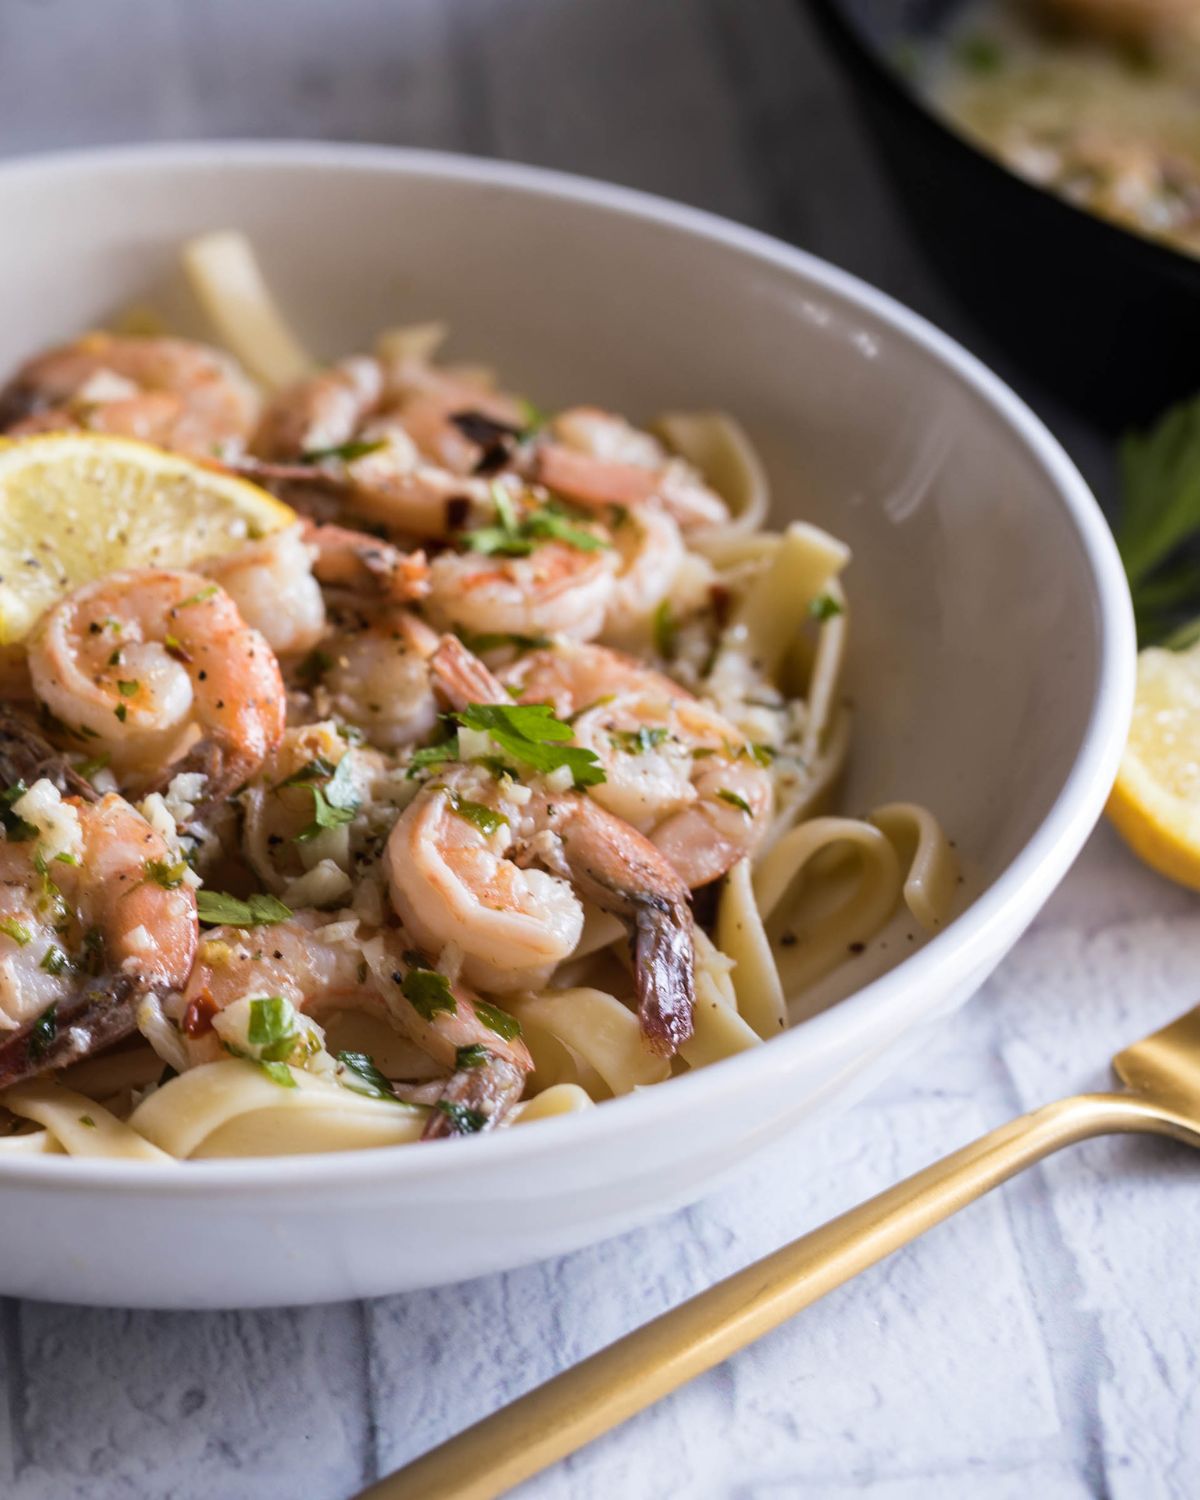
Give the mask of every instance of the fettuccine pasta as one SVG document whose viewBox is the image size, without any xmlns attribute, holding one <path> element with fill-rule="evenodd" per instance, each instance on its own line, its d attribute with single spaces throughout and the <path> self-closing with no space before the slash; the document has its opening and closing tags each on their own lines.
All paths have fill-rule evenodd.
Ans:
<svg viewBox="0 0 1200 1500">
<path fill-rule="evenodd" d="M 162 1163 L 407 1145 L 575 1114 L 768 1043 L 804 1013 L 804 996 L 907 913 L 912 941 L 950 919 L 959 879 L 955 856 L 931 809 L 901 801 L 849 818 L 836 805 L 854 726 L 842 686 L 853 593 L 846 543 L 804 520 L 770 531 L 766 472 L 737 419 L 723 412 L 670 412 L 643 429 L 596 407 L 544 413 L 482 366 L 437 362 L 448 330 L 436 322 L 384 332 L 373 350 L 319 368 L 281 318 L 246 240 L 223 232 L 186 248 L 187 271 L 231 354 L 160 335 L 94 334 L 31 359 L 0 394 L 0 428 L 13 438 L 62 431 L 130 434 L 263 485 L 292 508 L 218 557 L 189 545 L 190 566 L 107 570 L 51 603 L 13 658 L 13 694 L 0 718 L 0 1156 L 39 1153 Z"/>
</svg>

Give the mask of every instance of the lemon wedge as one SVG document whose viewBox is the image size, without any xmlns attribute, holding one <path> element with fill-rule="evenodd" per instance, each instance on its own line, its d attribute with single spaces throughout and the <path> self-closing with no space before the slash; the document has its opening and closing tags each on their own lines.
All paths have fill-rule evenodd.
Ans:
<svg viewBox="0 0 1200 1500">
<path fill-rule="evenodd" d="M 1200 644 L 1182 652 L 1150 647 L 1139 654 L 1132 726 L 1107 809 L 1110 819 L 1135 852 L 1156 871 L 1184 885 L 1200 891 Z"/>
<path fill-rule="evenodd" d="M 153 566 L 183 567 L 233 550 L 247 542 L 293 523 L 296 514 L 256 485 L 135 440 L 85 433 L 61 432 L 0 443 L 0 647 L 20 642 L 44 610 L 72 589 L 122 568 Z"/>
</svg>

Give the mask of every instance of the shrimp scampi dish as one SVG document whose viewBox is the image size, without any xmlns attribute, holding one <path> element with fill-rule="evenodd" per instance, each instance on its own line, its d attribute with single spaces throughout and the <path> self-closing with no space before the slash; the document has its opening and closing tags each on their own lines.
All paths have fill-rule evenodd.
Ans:
<svg viewBox="0 0 1200 1500">
<path fill-rule="evenodd" d="M 769 531 L 766 475 L 739 423 L 720 412 L 671 412 L 647 422 L 588 405 L 546 411 L 482 366 L 444 360 L 440 325 L 401 327 L 327 365 L 273 372 L 268 356 L 229 335 L 226 351 L 162 332 L 93 332 L 31 356 L 0 388 L 3 441 L 93 464 L 77 515 L 106 545 L 40 593 L 28 627 L 0 643 L 6 695 L 0 714 L 0 1154 L 40 1152 L 158 1161 L 353 1149 L 468 1136 L 588 1109 L 761 1044 L 829 1001 L 826 977 L 868 965 L 872 944 L 893 927 L 913 944 L 948 920 L 961 877 L 933 813 L 903 801 L 851 819 L 834 811 L 853 728 L 841 674 L 850 622 L 846 546 L 803 521 Z M 105 454 L 127 463 L 180 465 L 264 518 L 216 536 L 199 521 L 151 552 L 106 518 Z M 208 275 L 201 241 L 185 257 L 194 280 Z"/>
</svg>

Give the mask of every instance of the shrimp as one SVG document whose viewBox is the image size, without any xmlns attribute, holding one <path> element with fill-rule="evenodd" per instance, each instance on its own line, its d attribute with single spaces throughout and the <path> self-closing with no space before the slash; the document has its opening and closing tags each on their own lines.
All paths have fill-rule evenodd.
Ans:
<svg viewBox="0 0 1200 1500">
<path fill-rule="evenodd" d="M 147 994 L 163 995 L 187 982 L 198 934 L 195 897 L 166 843 L 144 818 L 114 792 L 92 802 L 80 797 L 62 798 L 50 779 L 41 779 L 11 807 L 25 836 L 0 842 L 0 1025 L 11 1031 L 0 1043 L 0 1085 L 7 1086 L 47 1069 L 65 1066 L 134 1032 L 137 1007 Z"/>
<path fill-rule="evenodd" d="M 655 1050 L 669 1056 L 691 1035 L 694 991 L 692 926 L 686 886 L 660 853 L 634 829 L 580 792 L 555 787 L 538 778 L 526 786 L 481 767 L 461 767 L 423 788 L 395 825 L 384 854 L 393 906 L 419 944 L 437 953 L 452 945 L 462 956 L 463 975 L 484 989 L 502 993 L 545 985 L 556 966 L 572 954 L 583 930 L 583 909 L 579 895 L 632 924 L 635 978 L 643 1036 Z M 509 702 L 502 686 L 456 639 L 446 636 L 430 662 L 443 693 L 455 704 Z"/>
<path fill-rule="evenodd" d="M 218 583 L 231 598 L 245 624 L 258 631 L 277 655 L 292 655 L 311 650 L 328 630 L 323 596 L 313 569 L 318 550 L 310 543 L 304 522 L 282 529 L 226 555 L 198 565 L 200 570 Z"/>
<path fill-rule="evenodd" d="M 189 1065 L 215 1060 L 231 1050 L 249 1051 L 243 1010 L 237 1003 L 250 997 L 283 996 L 297 1012 L 318 1022 L 339 1011 L 363 1010 L 389 1022 L 450 1074 L 440 1097 L 456 1108 L 434 1112 L 425 1131 L 426 1138 L 453 1133 L 458 1107 L 482 1115 L 484 1128 L 497 1125 L 521 1094 L 533 1063 L 523 1041 L 479 1016 L 477 998 L 462 984 L 439 985 L 438 1005 L 415 1003 L 406 994 L 405 980 L 417 957 L 402 949 L 396 932 L 381 933 L 361 944 L 327 940 L 321 932 L 326 920 L 315 913 L 298 913 L 257 936 L 236 928 L 217 927 L 207 933 L 184 993 L 175 999 L 167 1014 L 178 1023 Z M 305 1038 L 297 1038 L 301 1057 L 309 1045 Z"/>
<path fill-rule="evenodd" d="M 668 596 L 687 554 L 678 524 L 669 514 L 655 506 L 648 505 L 631 511 L 611 528 L 611 538 L 619 560 L 604 624 L 604 634 L 611 639 L 636 639 L 647 635 L 650 622 L 656 610 Z"/>
<path fill-rule="evenodd" d="M 560 717 L 571 717 L 577 742 L 597 754 L 607 778 L 591 791 L 596 800 L 640 831 L 661 851 L 692 890 L 714 881 L 756 848 L 768 827 L 773 803 L 772 779 L 765 767 L 766 752 L 748 743 L 742 732 L 711 706 L 695 698 L 667 677 L 601 646 L 560 646 L 526 654 L 502 675 L 526 703 L 551 701 Z"/>
<path fill-rule="evenodd" d="M 329 638 L 322 649 L 320 697 L 321 710 L 362 730 L 373 745 L 385 750 L 395 750 L 428 738 L 437 725 L 438 708 L 427 664 L 439 637 L 415 615 L 404 609 L 382 610 L 364 621 L 354 620 L 354 628 Z"/>
<path fill-rule="evenodd" d="M 671 456 L 655 438 L 631 426 L 623 418 L 592 407 L 576 407 L 558 414 L 549 425 L 548 434 L 535 444 L 530 476 L 551 490 L 583 505 L 639 507 L 655 501 L 685 528 L 719 525 L 730 517 L 724 501 L 687 462 Z"/>
<path fill-rule="evenodd" d="M 504 634 L 534 637 L 554 633 L 578 640 L 589 640 L 601 631 L 612 600 L 617 563 L 616 553 L 607 547 L 587 552 L 562 541 L 542 541 L 526 556 L 508 557 L 470 553 L 443 552 L 430 563 L 429 612 L 436 623 L 480 634 Z"/>
<path fill-rule="evenodd" d="M 121 336 L 95 331 L 70 344 L 40 354 L 23 365 L 0 393 L 0 430 L 15 436 L 73 427 L 139 438 L 198 458 L 242 449 L 257 420 L 258 397 L 249 380 L 230 357 L 203 344 L 172 338 Z"/>
<path fill-rule="evenodd" d="M 216 584 L 196 573 L 149 569 L 114 574 L 81 587 L 49 609 L 36 626 L 29 645 L 30 671 L 36 695 L 69 735 L 110 756 L 117 777 L 149 785 L 165 768 L 204 772 L 208 799 L 222 798 L 251 775 L 282 735 L 286 716 L 286 696 L 277 660 L 260 633 L 245 624 L 231 598 Z"/>
</svg>

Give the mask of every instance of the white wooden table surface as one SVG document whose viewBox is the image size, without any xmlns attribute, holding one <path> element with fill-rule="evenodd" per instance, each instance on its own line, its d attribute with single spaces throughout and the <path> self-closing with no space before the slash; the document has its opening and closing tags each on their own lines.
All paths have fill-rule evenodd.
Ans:
<svg viewBox="0 0 1200 1500">
<path fill-rule="evenodd" d="M 606 1341 L 1024 1107 L 1104 1080 L 1109 1053 L 1194 1002 L 1200 983 L 1200 913 L 1194 900 L 1139 869 L 1103 828 L 1028 937 L 925 1057 L 804 1147 L 779 1146 L 718 1195 L 645 1231 L 539 1267 L 440 1291 L 316 1310 L 187 1316 L 0 1302 L 0 1494 L 10 1500 L 340 1498 Z M 572 169 L 685 199 L 792 239 L 893 291 L 992 359 L 996 355 L 944 297 L 909 242 L 799 5 L 785 0 L 72 0 L 0 0 L 0 151 L 12 153 L 85 143 L 223 135 L 369 139 L 466 150 Z M 1176 1147 L 1123 1141 L 1078 1148 L 985 1201 L 740 1357 L 526 1488 L 529 1496 L 638 1500 L 668 1496 L 910 1500 L 1200 1496 L 1200 1285 L 1198 1164 Z M 1108 483 L 1106 450 L 1087 430 L 1038 402 L 1096 483 Z"/>
</svg>

